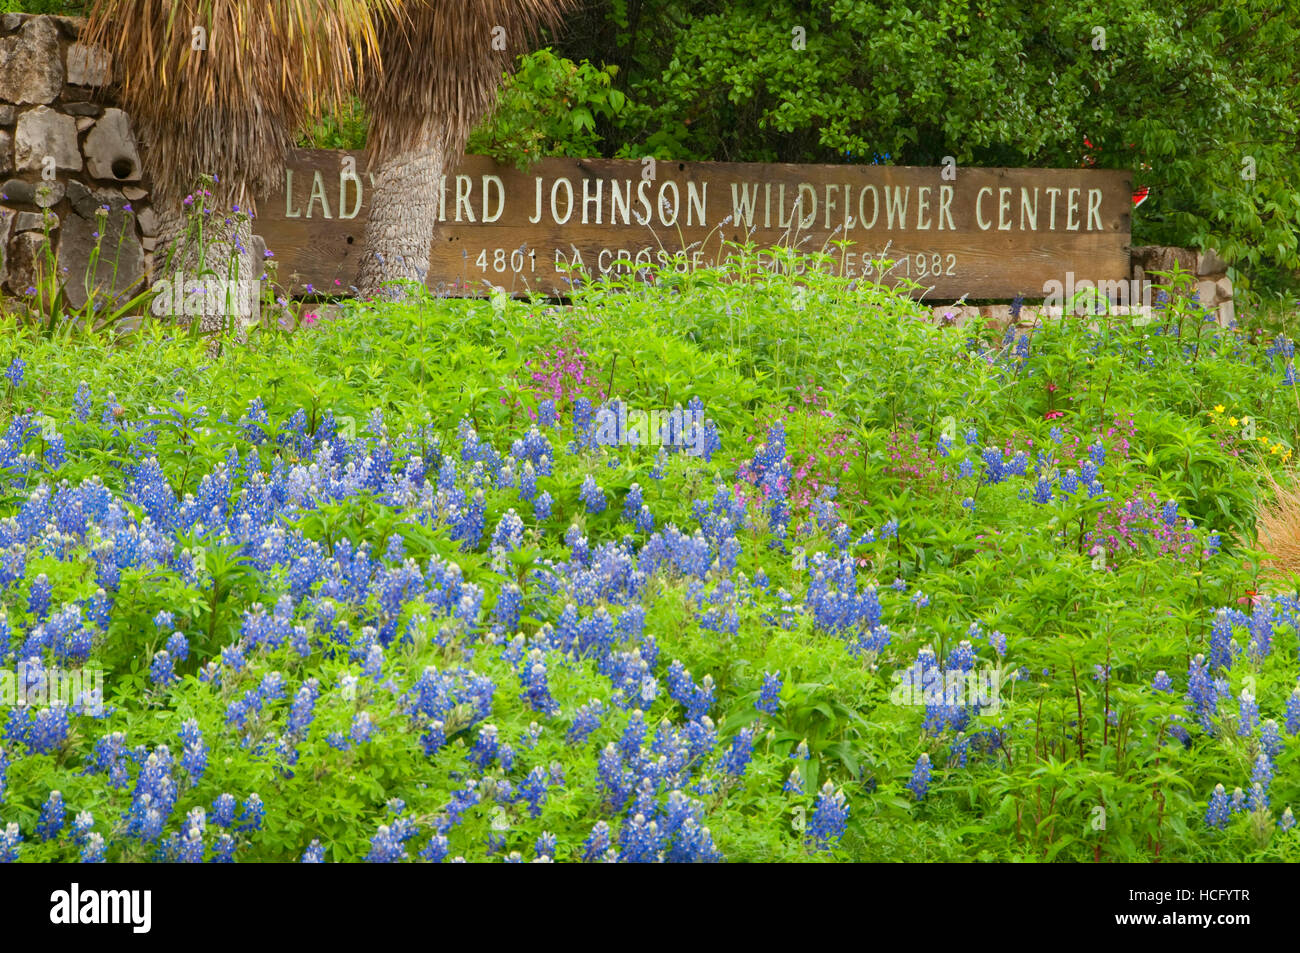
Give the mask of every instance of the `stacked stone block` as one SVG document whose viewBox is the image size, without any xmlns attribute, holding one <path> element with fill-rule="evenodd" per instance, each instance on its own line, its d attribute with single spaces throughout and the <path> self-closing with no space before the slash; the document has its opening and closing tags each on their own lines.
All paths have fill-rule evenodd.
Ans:
<svg viewBox="0 0 1300 953">
<path fill-rule="evenodd" d="M 85 305 L 91 289 L 116 293 L 135 286 L 151 271 L 157 219 L 148 203 L 149 195 L 129 117 L 104 99 L 111 74 L 107 53 L 79 42 L 83 22 L 74 18 L 9 14 L 0 16 L 0 292 L 23 296 L 36 284 L 51 257 L 69 303 L 76 309 Z M 100 254 L 92 275 L 89 265 L 98 242 Z"/>
</svg>

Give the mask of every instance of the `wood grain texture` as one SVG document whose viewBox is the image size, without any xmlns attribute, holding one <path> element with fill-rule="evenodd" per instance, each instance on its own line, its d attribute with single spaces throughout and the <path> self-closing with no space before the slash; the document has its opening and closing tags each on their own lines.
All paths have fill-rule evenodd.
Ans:
<svg viewBox="0 0 1300 953">
<path fill-rule="evenodd" d="M 1042 297 L 1047 280 L 1125 280 L 1129 274 L 1131 175 L 1119 170 L 957 169 L 956 181 L 944 181 L 939 168 L 729 163 L 655 162 L 652 181 L 639 160 L 545 159 L 526 173 L 479 156 L 465 156 L 441 189 L 439 225 L 431 251 L 427 286 L 451 294 L 484 294 L 493 285 L 515 293 L 564 294 L 571 276 L 556 265 L 578 262 L 591 274 L 613 267 L 621 252 L 630 259 L 632 272 L 684 250 L 694 264 L 706 264 L 727 253 L 723 240 L 828 252 L 838 273 L 879 275 L 874 261 L 885 252 L 895 263 L 890 278 L 906 276 L 921 285 L 913 293 L 928 299 Z M 258 228 L 276 257 L 279 281 L 294 291 L 345 291 L 357 280 L 372 183 L 361 152 L 295 150 L 289 158 L 285 191 L 260 198 Z M 356 175 L 343 172 L 350 156 Z"/>
</svg>

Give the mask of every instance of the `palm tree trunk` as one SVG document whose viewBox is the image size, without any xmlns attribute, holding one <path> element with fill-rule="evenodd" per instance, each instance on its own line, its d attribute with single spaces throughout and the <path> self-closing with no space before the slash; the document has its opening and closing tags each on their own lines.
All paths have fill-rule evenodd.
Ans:
<svg viewBox="0 0 1300 953">
<path fill-rule="evenodd" d="M 408 279 L 424 285 L 429 271 L 430 253 L 437 223 L 443 158 L 435 137 L 434 124 L 426 124 L 415 148 L 380 164 L 376 169 L 357 287 L 363 296 L 405 297 L 401 286 L 384 287 L 385 283 Z"/>
</svg>

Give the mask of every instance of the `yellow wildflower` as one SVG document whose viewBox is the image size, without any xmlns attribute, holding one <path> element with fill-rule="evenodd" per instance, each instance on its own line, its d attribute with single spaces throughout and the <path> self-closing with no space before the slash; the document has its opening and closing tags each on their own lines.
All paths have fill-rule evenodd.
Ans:
<svg viewBox="0 0 1300 953">
<path fill-rule="evenodd" d="M 1225 408 L 1224 405 L 1217 405 L 1214 409 L 1214 413 L 1221 414 L 1225 412 Z"/>
<path fill-rule="evenodd" d="M 1234 427 L 1237 425 L 1238 421 L 1236 417 L 1229 417 L 1229 425 Z"/>
</svg>

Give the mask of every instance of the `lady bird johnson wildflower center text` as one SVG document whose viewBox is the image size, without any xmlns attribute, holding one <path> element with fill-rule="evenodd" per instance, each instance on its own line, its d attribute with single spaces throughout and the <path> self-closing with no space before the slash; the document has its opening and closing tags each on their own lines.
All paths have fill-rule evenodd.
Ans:
<svg viewBox="0 0 1300 953">
<path fill-rule="evenodd" d="M 737 245 L 751 242 L 769 265 L 780 265 L 774 248 L 827 253 L 826 268 L 842 275 L 915 282 L 915 293 L 933 299 L 1030 297 L 1069 271 L 1098 280 L 1127 280 L 1131 203 L 1131 175 L 1123 171 L 935 168 L 727 163 L 552 158 L 541 161 L 526 173 L 481 156 L 467 156 L 439 182 L 439 220 L 427 285 L 454 294 L 484 294 L 496 286 L 512 293 L 564 294 L 574 280 L 612 273 L 648 277 L 650 267 L 695 268 L 738 254 Z M 360 153 L 297 150 L 290 156 L 282 192 L 259 200 L 259 230 L 279 263 L 279 279 L 295 288 L 347 286 L 357 269 L 372 183 Z"/>
</svg>

